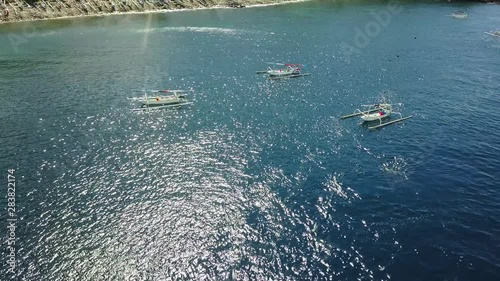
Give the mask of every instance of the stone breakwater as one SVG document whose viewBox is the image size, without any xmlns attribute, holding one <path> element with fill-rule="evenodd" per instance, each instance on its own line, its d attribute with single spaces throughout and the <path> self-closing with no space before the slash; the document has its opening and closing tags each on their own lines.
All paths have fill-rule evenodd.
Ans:
<svg viewBox="0 0 500 281">
<path fill-rule="evenodd" d="M 220 7 L 241 8 L 247 6 L 263 4 L 276 4 L 288 2 L 298 2 L 293 0 L 47 0 L 34 1 L 32 0 L 0 0 L 0 23 L 22 21 L 58 18 L 87 16 L 117 13 L 158 11 L 167 10 L 194 9 L 216 7 Z"/>
</svg>

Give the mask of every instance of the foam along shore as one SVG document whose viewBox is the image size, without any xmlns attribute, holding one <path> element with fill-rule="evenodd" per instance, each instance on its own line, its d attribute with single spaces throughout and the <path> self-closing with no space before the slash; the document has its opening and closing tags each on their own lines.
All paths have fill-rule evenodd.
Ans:
<svg viewBox="0 0 500 281">
<path fill-rule="evenodd" d="M 161 12 L 190 10 L 216 8 L 239 8 L 274 5 L 297 2 L 302 2 L 308 0 L 56 0 L 42 1 L 8 0 L 0 0 L 0 23 L 52 19 L 92 16 L 115 14 L 142 13 Z"/>
</svg>

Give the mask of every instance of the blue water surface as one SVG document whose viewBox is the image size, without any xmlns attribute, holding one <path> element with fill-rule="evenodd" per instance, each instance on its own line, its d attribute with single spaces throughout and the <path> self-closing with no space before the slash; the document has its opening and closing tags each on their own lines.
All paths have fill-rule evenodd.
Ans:
<svg viewBox="0 0 500 281">
<path fill-rule="evenodd" d="M 1 279 L 36 280 L 474 280 L 497 280 L 500 272 L 500 117 L 496 112 L 500 106 L 500 40 L 483 33 L 500 27 L 500 5 L 413 1 L 400 3 L 395 13 L 384 1 L 314 1 L 245 9 L 218 9 L 151 14 L 121 15 L 0 25 L 0 168 L 6 180 L 8 169 L 16 169 L 16 274 L 8 273 L 6 241 L 3 246 Z M 126 98 L 141 95 L 138 89 L 195 89 L 189 97 L 195 104 L 177 109 L 138 113 Z M 397 112 L 414 118 L 372 132 L 357 119 L 338 119 L 363 105 L 385 100 L 394 103 Z M 272 82 L 254 72 L 267 68 L 267 62 L 303 63 L 311 76 Z M 4 237 L 8 236 L 7 194 L 1 200 L 0 228 Z M 460 9 L 472 16 L 462 21 L 447 16 Z M 379 22 L 374 15 L 386 16 Z"/>
</svg>

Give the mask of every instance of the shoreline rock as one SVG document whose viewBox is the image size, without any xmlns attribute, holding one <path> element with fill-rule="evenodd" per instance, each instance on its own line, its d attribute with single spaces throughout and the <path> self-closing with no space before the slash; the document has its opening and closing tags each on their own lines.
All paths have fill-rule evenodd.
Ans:
<svg viewBox="0 0 500 281">
<path fill-rule="evenodd" d="M 53 19 L 75 17 L 98 16 L 119 13 L 131 13 L 173 11 L 180 10 L 188 10 L 208 8 L 243 8 L 247 6 L 278 4 L 296 2 L 300 0 L 47 0 L 5 0 L 5 4 L 0 0 L 0 23 L 16 22 L 49 19 Z"/>
<path fill-rule="evenodd" d="M 259 5 L 270 5 L 306 1 L 308 0 L 0 0 L 0 24 L 4 23 L 50 19 L 56 19 L 76 17 L 101 16 L 118 13 L 166 12 L 164 11 L 188 10 L 212 8 L 241 8 Z M 499 3 L 499 0 L 472 0 L 469 2 L 494 3 Z"/>
</svg>

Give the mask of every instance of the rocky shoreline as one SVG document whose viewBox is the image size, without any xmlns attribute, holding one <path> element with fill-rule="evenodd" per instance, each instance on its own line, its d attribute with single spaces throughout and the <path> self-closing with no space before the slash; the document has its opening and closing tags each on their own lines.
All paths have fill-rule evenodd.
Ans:
<svg viewBox="0 0 500 281">
<path fill-rule="evenodd" d="M 154 12 L 182 10 L 223 7 L 232 8 L 243 8 L 247 6 L 279 4 L 291 2 L 307 1 L 305 0 L 0 0 L 0 24 L 9 22 L 30 21 L 34 20 L 51 19 L 73 17 L 96 16 L 117 13 L 148 12 Z M 500 2 L 497 0 L 470 0 L 473 2 Z"/>
<path fill-rule="evenodd" d="M 0 0 L 0 23 L 26 21 L 72 17 L 95 16 L 117 13 L 167 11 L 193 9 L 222 7 L 233 8 L 242 8 L 247 6 L 277 4 L 291 2 L 299 2 L 296 0 Z"/>
</svg>

